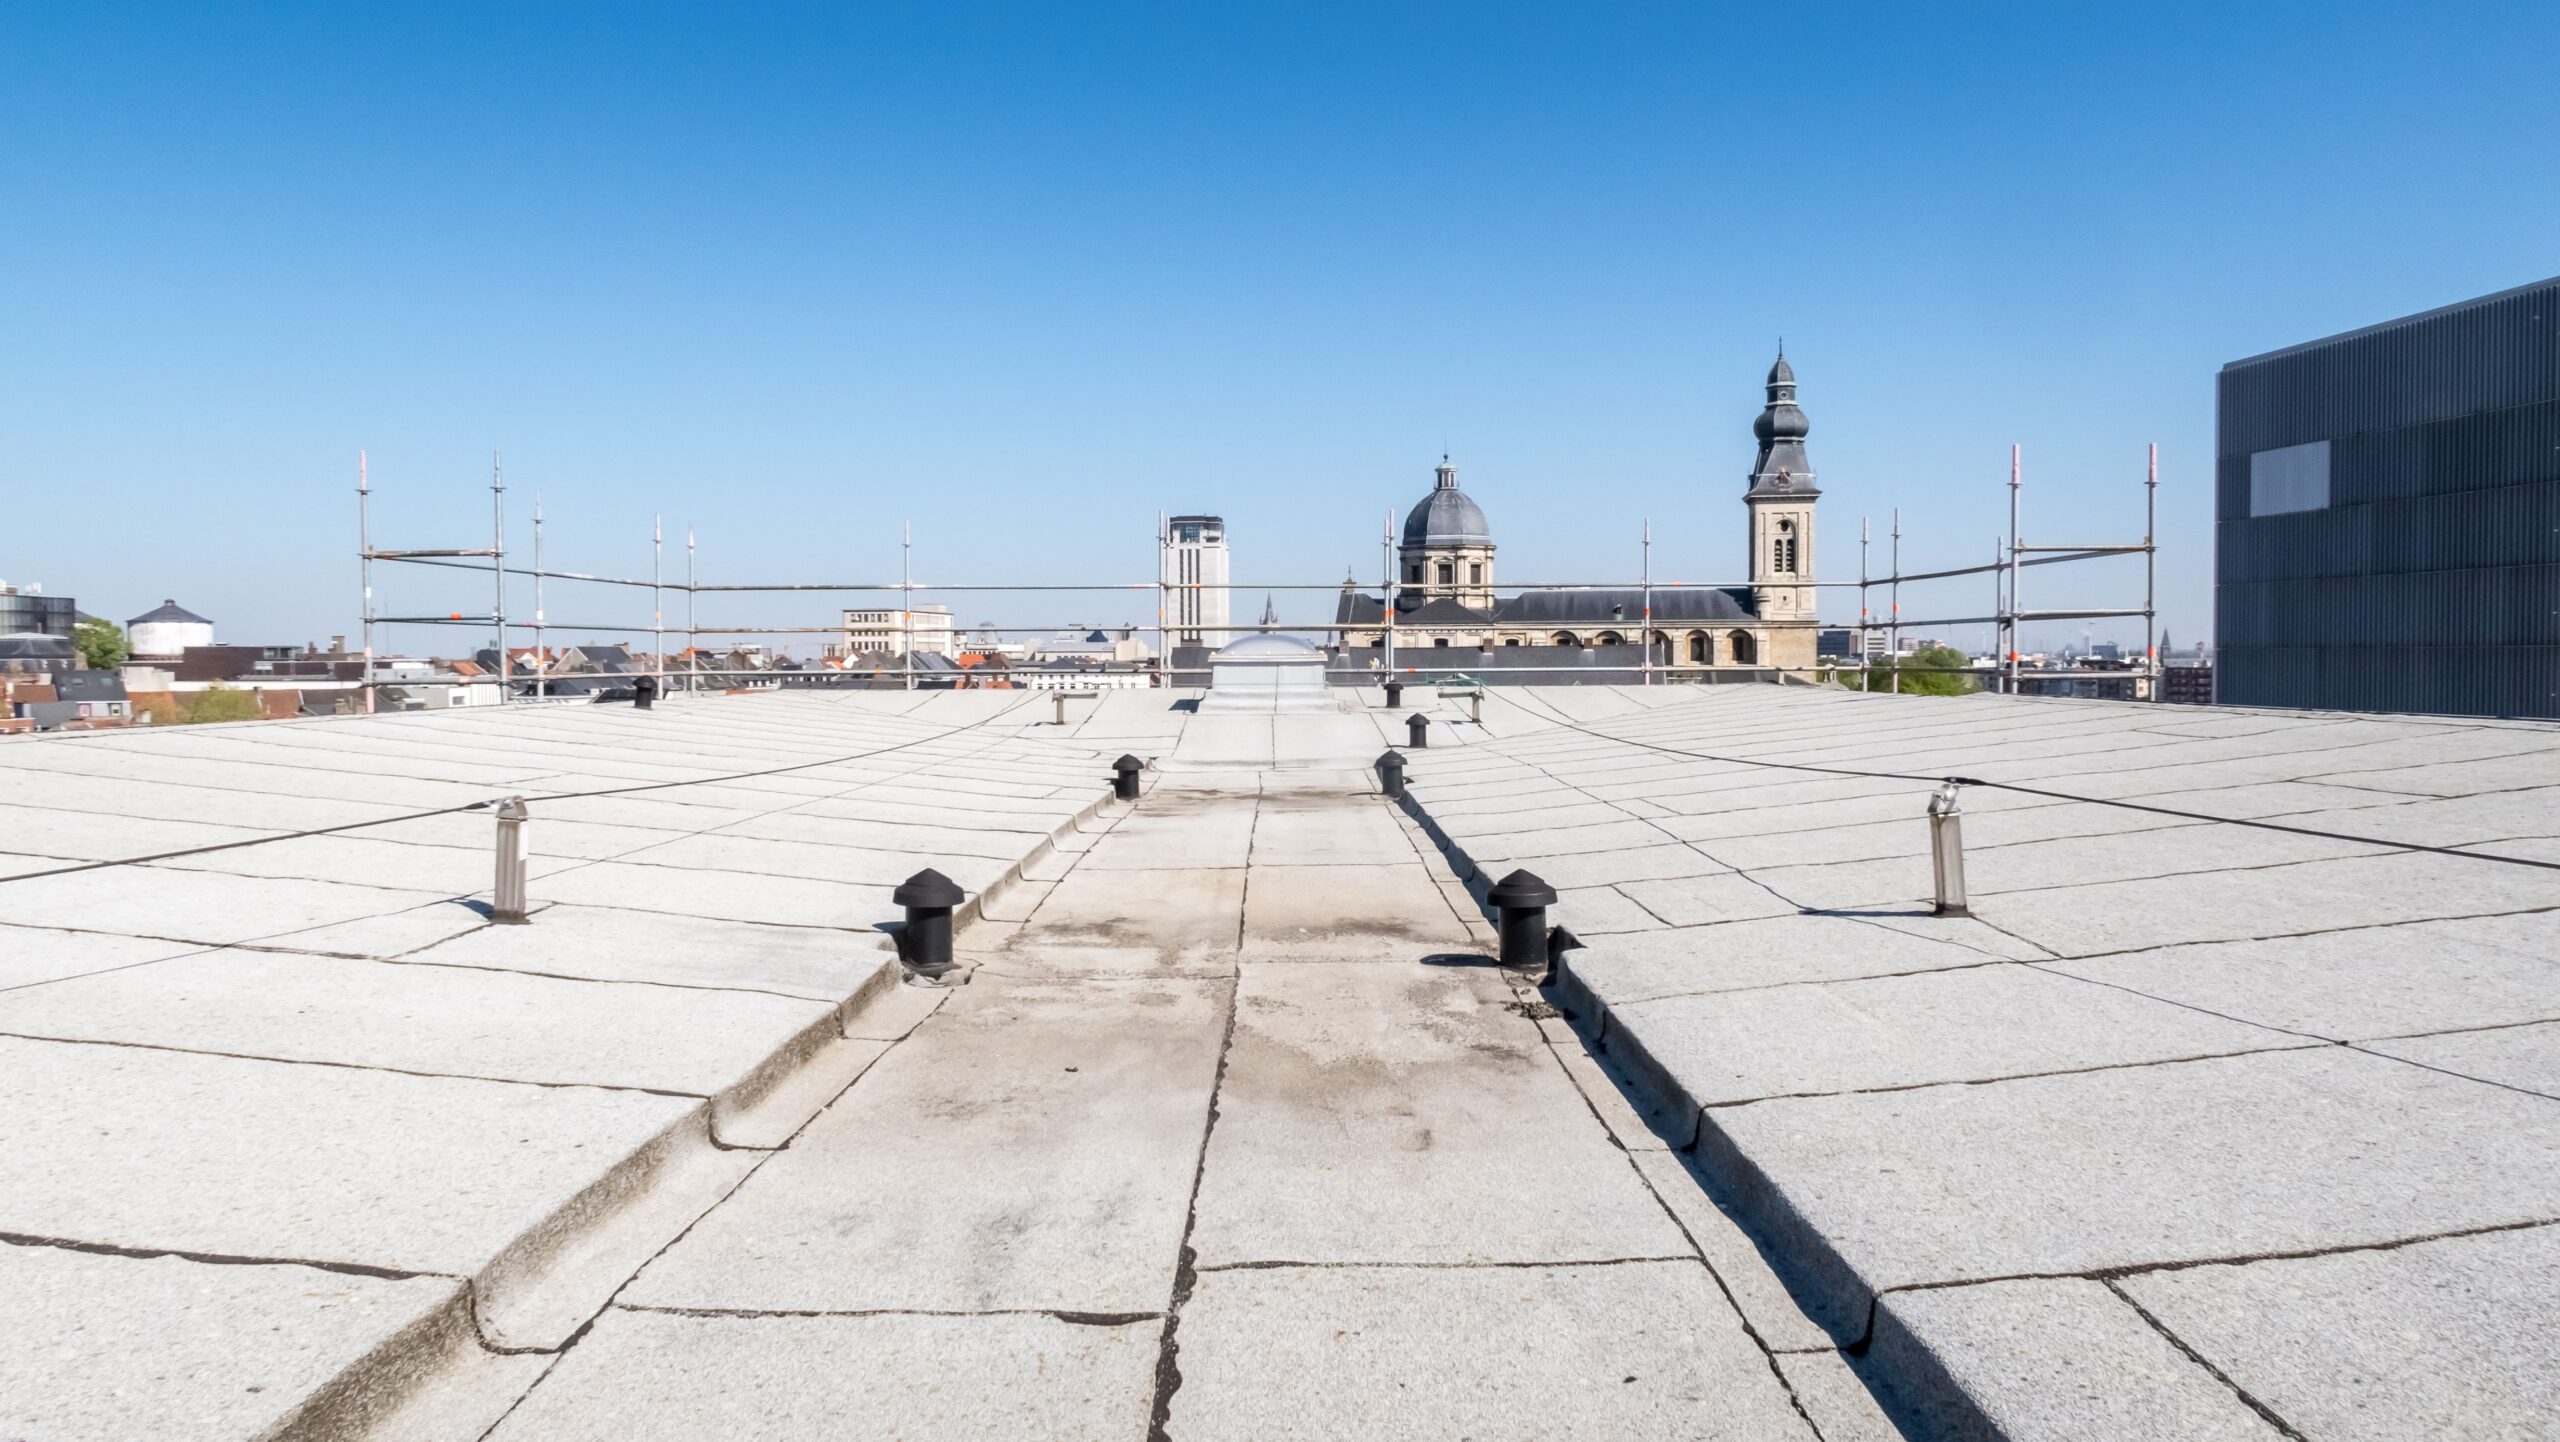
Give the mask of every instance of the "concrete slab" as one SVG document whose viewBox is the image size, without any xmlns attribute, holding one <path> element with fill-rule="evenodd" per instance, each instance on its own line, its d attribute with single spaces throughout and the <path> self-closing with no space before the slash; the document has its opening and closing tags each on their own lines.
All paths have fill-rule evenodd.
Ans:
<svg viewBox="0 0 2560 1442">
<path fill-rule="evenodd" d="M 10 805 L 6 844 L 9 851 L 55 859 L 26 869 L 48 869 L 73 861 L 111 860 L 205 845 L 218 845 L 277 833 L 254 828 L 217 823 L 144 819 L 111 814 Z M 0 779 L 0 796 L 6 796 L 8 782 Z"/>
<path fill-rule="evenodd" d="M 2251 870 L 2133 881 L 2094 880 L 2083 886 L 2009 895 L 1977 908 L 1985 918 L 2068 957 L 2204 941 L 2262 938 L 2339 930 L 2347 927 L 2560 907 L 2560 874 L 2438 855 L 2397 854 Z"/>
<path fill-rule="evenodd" d="M 1730 1439 L 1763 1442 L 1814 1437 L 1700 1265 L 1692 1260 L 1607 1266 L 1436 1269 L 1329 1267 L 1205 1273 L 1184 1311 L 1177 1336 L 1182 1385 L 1172 1396 L 1166 1434 L 1183 1439 L 1474 1439 Z"/>
<path fill-rule="evenodd" d="M 1619 890 L 1668 927 L 1685 927 L 1794 914 L 1800 910 L 1800 904 L 1739 873 L 1724 873 L 1635 881 L 1619 886 Z"/>
<path fill-rule="evenodd" d="M 1825 1442 L 1904 1442 L 1905 1434 L 1887 1417 L 1867 1387 L 1840 1353 L 1832 1351 L 1782 1353 L 1773 1358 L 1795 1399 Z"/>
<path fill-rule="evenodd" d="M 1961 1086 L 1769 1103 L 1709 1111 L 1700 1157 L 1759 1235 L 1812 1273 L 1798 1287 L 1827 1326 L 1854 1325 L 1870 1289 L 2028 1274 L 2059 1274 L 2379 1243 L 2459 1229 L 2547 1219 L 2560 1192 L 2560 1125 L 2546 1099 L 2332 1047 Z"/>
<path fill-rule="evenodd" d="M 1391 959 L 1411 961 L 1429 953 L 1470 949 L 1471 938 L 1425 867 L 1411 859 L 1399 864 L 1344 866 L 1263 865 L 1257 855 L 1243 895 L 1243 954 L 1250 959 Z"/>
<path fill-rule="evenodd" d="M 353 920 L 264 935 L 239 943 L 259 949 L 386 960 L 404 957 L 420 950 L 488 928 L 485 910 L 458 899 L 441 899 Z"/>
<path fill-rule="evenodd" d="M 1558 903 L 1550 909 L 1555 924 L 1565 925 L 1579 937 L 1587 938 L 1619 933 L 1665 929 L 1664 920 L 1611 886 L 1560 889 Z"/>
<path fill-rule="evenodd" d="M 218 875 L 142 865 L 13 882 L 0 889 L 0 922 L 24 926 L 64 928 L 205 943 L 235 942 L 275 938 L 445 900 L 447 893 L 380 886 Z"/>
<path fill-rule="evenodd" d="M 2283 1435 L 2100 1282 L 2066 1277 L 1900 1292 L 1881 1298 L 1867 1370 L 1885 1378 L 1889 1405 L 1924 1435 L 2037 1442 L 2149 1442 L 2164 1437 L 2196 1442 L 2274 1442 Z"/>
<path fill-rule="evenodd" d="M 2528 1437 L 2548 1434 L 2560 1416 L 2560 1360 L 2553 1323 L 2560 1317 L 2551 1282 L 2560 1272 L 2560 1228 L 2546 1226 L 2433 1241 L 2395 1249 L 2189 1269 L 2125 1277 L 2119 1286 L 2174 1334 L 2304 1434 L 2325 1439 L 2385 1442 L 2421 1437 Z"/>
<path fill-rule="evenodd" d="M 625 1087 L 709 1096 L 735 1085 L 798 1033 L 833 1017 L 832 1003 L 748 992 L 571 981 L 501 972 L 226 950 L 0 995 L 0 1032 L 498 1080 Z"/>
<path fill-rule="evenodd" d="M 860 929 L 899 919 L 903 912 L 890 900 L 894 887 L 888 884 L 861 885 L 729 872 L 698 872 L 675 868 L 601 861 L 528 881 L 531 900 L 750 923 Z"/>
<path fill-rule="evenodd" d="M 1143 1435 L 1149 1418 L 1160 1324 L 1150 1318 L 1104 1325 L 1045 1316 L 688 1316 L 620 1309 L 612 1310 L 491 1435 L 491 1442 L 694 1442 L 706 1438 L 902 1437 L 1007 1442 L 1015 1438 L 1126 1439 Z"/>
<path fill-rule="evenodd" d="M 1762 1345 L 1776 1352 L 1829 1352 L 1840 1342 L 1809 1318 L 1767 1260 L 1733 1217 L 1717 1206 L 1680 1152 L 1647 1150 L 1634 1155 L 1635 1164 L 1692 1241 Z"/>
<path fill-rule="evenodd" d="M 1615 884 L 1622 882 L 1707 875 L 1730 870 L 1723 863 L 1687 846 L 1662 846 L 1658 836 L 1654 844 L 1625 849 L 1564 855 L 1528 855 L 1511 858 L 1505 866 L 1526 869 L 1559 888 Z"/>
<path fill-rule="evenodd" d="M 1240 980 L 1237 1019 L 1198 1199 L 1192 1244 L 1203 1266 L 1275 1261 L 1464 1263 L 1571 1261 L 1685 1255 L 1689 1248 L 1591 1115 L 1491 967 L 1308 962 L 1246 967 Z"/>
<path fill-rule="evenodd" d="M 1114 827 L 1111 846 L 1087 858 L 1086 867 L 1117 870 L 1202 869 L 1243 866 L 1247 860 L 1254 823 L 1253 805 L 1220 793 L 1158 793 Z"/>
<path fill-rule="evenodd" d="M 2052 969 L 2232 1016 L 2334 1039 L 2358 1039 L 2542 1019 L 2560 1011 L 2560 912 L 2367 928 L 2263 942 L 2211 943 L 2053 964 Z"/>
<path fill-rule="evenodd" d="M 1328 797 L 1312 803 L 1266 797 L 1253 830 L 1252 855 L 1256 864 L 1341 866 L 1414 863 L 1417 854 L 1399 823 L 1399 816 L 1384 801 L 1364 797 L 1365 805 Z"/>
<path fill-rule="evenodd" d="M 677 987 L 732 988 L 827 1000 L 845 998 L 875 971 L 892 944 L 888 933 L 780 926 L 553 904 L 524 926 L 487 926 L 402 954 L 404 962 Z"/>
<path fill-rule="evenodd" d="M 2042 957 L 2043 952 L 2008 938 L 1978 922 L 1963 919 L 1791 916 L 1721 924 L 1593 937 L 1585 949 L 1571 953 L 1567 964 L 1582 985 L 1612 1006 L 1663 997 L 1907 974 Z"/>
<path fill-rule="evenodd" d="M 188 943 L 131 938 L 99 933 L 0 925 L 0 1004 L 15 989 L 193 954 L 202 948 Z"/>
<path fill-rule="evenodd" d="M 387 1341 L 457 1302 L 463 1287 L 449 1277 L 378 1278 L 292 1265 L 223 1265 L 175 1258 L 107 1256 L 40 1246 L 0 1245 L 0 1332 L 15 1343 L 0 1350 L 0 1435 L 53 1439 L 215 1438 L 263 1436 L 296 1413 L 302 1401 Z"/>
<path fill-rule="evenodd" d="M 980 975 L 740 1189 L 637 1277 L 620 1300 L 648 1306 L 766 1310 L 1005 1309 L 1136 1312 L 1160 1309 L 1169 1293 L 1217 1058 L 1225 989 L 1214 982 L 1093 980 L 1042 982 Z"/>
<path fill-rule="evenodd" d="M 1661 1074 L 1693 1101 L 1708 1108 L 1783 1096 L 1806 1096 L 2082 1070 L 2315 1044 L 2306 1040 L 2014 963 L 1840 982 L 1763 988 L 1631 1003 L 1612 1009 L 1612 1045 L 1622 1036 L 1640 1044 Z"/>
<path fill-rule="evenodd" d="M 1689 1144 L 1695 1122 L 1693 1114 L 1663 1108 L 1621 1078 L 1621 1073 L 1604 1057 L 1594 1055 L 1563 1014 L 1539 1015 L 1546 1007 L 1536 990 L 1515 984 L 1553 1056 L 1563 1066 L 1588 1105 L 1617 1144 L 1630 1151 L 1657 1151 Z"/>
<path fill-rule="evenodd" d="M 1078 870 L 1062 881 L 1032 916 L 1029 930 L 1009 948 L 1014 955 L 1035 959 L 1058 956 L 1083 966 L 1107 963 L 1145 967 L 1169 966 L 1232 953 L 1242 930 L 1246 872 L 1240 867 L 1221 870 L 1134 870 L 1100 867 Z"/>
<path fill-rule="evenodd" d="M 2366 1043 L 2365 1049 L 2478 1080 L 2560 1100 L 2560 1023 L 2544 1023 Z"/>
<path fill-rule="evenodd" d="M 604 1167 L 636 1150 L 701 1103 L 641 1093 L 439 1078 L 105 1046 L 0 1038 L 0 1071 L 14 1100 L 7 1167 L 0 1167 L 0 1232 L 221 1256 L 351 1263 L 403 1271 L 471 1275 L 517 1236 L 583 1190 Z"/>
</svg>

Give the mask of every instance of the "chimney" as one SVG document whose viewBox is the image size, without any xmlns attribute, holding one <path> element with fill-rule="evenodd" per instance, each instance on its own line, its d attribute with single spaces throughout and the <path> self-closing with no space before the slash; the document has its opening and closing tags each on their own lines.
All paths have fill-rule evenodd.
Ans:
<svg viewBox="0 0 2560 1442">
<path fill-rule="evenodd" d="M 331 651 L 333 655 L 342 656 L 346 655 L 345 634 L 332 635 L 332 644 Z"/>
</svg>

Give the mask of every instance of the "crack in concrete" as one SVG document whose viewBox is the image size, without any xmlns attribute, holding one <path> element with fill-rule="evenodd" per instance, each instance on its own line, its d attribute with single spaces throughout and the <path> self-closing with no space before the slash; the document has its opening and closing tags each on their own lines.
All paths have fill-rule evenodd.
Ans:
<svg viewBox="0 0 2560 1442">
<path fill-rule="evenodd" d="M 1940 1290 L 2014 1281 L 2072 1280 L 2108 1281 L 2219 1266 L 2240 1266 L 2399 1250 L 2428 1243 L 2560 1226 L 2560 1215 L 2477 1225 L 2384 1239 L 2296 1249 L 2278 1249 L 2130 1263 L 2074 1270 L 2011 1273 L 1895 1284 L 1872 1293 L 1876 1299 L 1909 1291 Z"/>
<path fill-rule="evenodd" d="M 1707 1255 L 1701 1243 L 1646 1172 L 1636 1164 L 1632 1151 L 1609 1123 L 1573 1068 L 1565 1063 L 1560 1046 L 1544 1027 L 1535 1028 L 1549 1056 L 1584 1102 L 1588 1114 L 1622 1156 L 1638 1182 L 1695 1253 L 1696 1259 L 1729 1307 L 1747 1337 L 1761 1351 L 1766 1366 L 1798 1415 L 1818 1440 L 1824 1435 L 1778 1362 L 1777 1352 L 1740 1304 L 1734 1290 Z M 1586 1047 L 1586 1054 L 1632 1109 L 1639 1103 Z M 1543 997 L 1535 989 L 1513 981 L 1515 998 Z M 1546 1010 L 1561 1016 L 1551 1005 Z"/>
<path fill-rule="evenodd" d="M 1220 1099 L 1231 1055 L 1240 1006 L 1241 970 L 1240 963 L 1228 987 L 1226 1012 L 1178 1250 L 1175 1275 L 1161 1329 L 1146 1442 L 1171 1442 L 1168 1427 L 1173 1396 L 1181 1386 L 1178 1331 L 1181 1313 L 1194 1292 L 1200 1270 L 1192 1239 L 1197 1225 L 1200 1190 L 1205 1174 L 1209 1147 L 1220 1113 Z"/>
<path fill-rule="evenodd" d="M 118 1039 L 58 1036 L 0 1030 L 0 1037 L 42 1043 L 127 1049 L 321 1068 L 408 1076 L 417 1078 L 463 1080 L 549 1089 L 586 1090 L 644 1094 L 684 1100 L 707 1101 L 711 1094 L 629 1084 L 553 1081 L 395 1067 L 386 1065 L 250 1053 Z"/>
<path fill-rule="evenodd" d="M 1702 1111 L 1725 1111 L 1772 1102 L 1897 1093 L 1951 1087 L 1993 1086 L 2009 1082 L 2143 1069 L 2241 1057 L 2318 1050 L 2333 1043 L 2315 1040 L 2292 1046 L 2269 1046 L 2086 1066 L 1966 1078 L 1955 1078 L 1820 1091 L 1784 1093 L 1699 1104 Z"/>
<path fill-rule="evenodd" d="M 466 1281 L 449 1273 L 391 1268 L 370 1264 L 311 1258 L 217 1253 L 173 1247 L 158 1247 L 118 1244 L 34 1234 L 0 1231 L 0 1244 L 56 1249 L 94 1255 L 142 1259 L 172 1258 L 206 1265 L 257 1266 L 298 1266 L 326 1272 L 391 1280 L 429 1278 Z"/>
<path fill-rule="evenodd" d="M 1276 1270 L 1415 1270 L 1440 1271 L 1489 1270 L 1535 1270 L 1606 1267 L 1647 1264 L 1687 1264 L 1701 1262 L 1701 1256 L 1688 1254 L 1665 1254 L 1586 1259 L 1457 1261 L 1373 1260 L 1339 1260 L 1331 1261 L 1276 1259 L 1244 1261 L 1198 1266 L 1195 1271 L 1206 1273 Z"/>
<path fill-rule="evenodd" d="M 2309 1442 L 2305 1436 L 2272 1408 L 2241 1386 L 2221 1368 L 2206 1358 L 2142 1305 L 2113 1280 L 2109 1278 L 2101 1283 L 2145 1323 L 2186 1358 L 2218 1381 L 2240 1401 L 2283 1436 L 2296 1442 Z"/>
<path fill-rule="evenodd" d="M 774 1309 L 695 1307 L 616 1303 L 610 1310 L 709 1319 L 808 1319 L 886 1317 L 932 1317 L 955 1318 L 1018 1316 L 1044 1316 L 1076 1325 L 1113 1327 L 1163 1319 L 1164 1313 L 1155 1311 L 1109 1312 L 1046 1308 L 943 1309 L 889 1307 L 861 1309 Z"/>
</svg>

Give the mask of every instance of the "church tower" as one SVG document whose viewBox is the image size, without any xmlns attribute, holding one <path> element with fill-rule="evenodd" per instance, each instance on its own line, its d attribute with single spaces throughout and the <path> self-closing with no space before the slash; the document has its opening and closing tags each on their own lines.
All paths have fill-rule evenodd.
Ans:
<svg viewBox="0 0 2560 1442">
<path fill-rule="evenodd" d="M 1765 622 L 1814 622 L 1818 615 L 1816 593 L 1808 583 L 1814 580 L 1815 505 L 1819 494 L 1804 444 L 1810 425 L 1795 399 L 1796 379 L 1782 349 L 1767 377 L 1767 406 L 1754 424 L 1759 454 L 1746 496 L 1749 521 L 1751 583 L 1756 615 Z"/>
</svg>

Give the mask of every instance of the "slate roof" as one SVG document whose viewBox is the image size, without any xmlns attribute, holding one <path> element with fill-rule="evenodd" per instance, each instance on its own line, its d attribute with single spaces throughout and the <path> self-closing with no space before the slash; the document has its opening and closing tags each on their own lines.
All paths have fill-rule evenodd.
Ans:
<svg viewBox="0 0 2560 1442">
<path fill-rule="evenodd" d="M 1647 608 L 1641 588 L 1579 591 L 1536 591 L 1499 599 L 1491 611 L 1470 607 L 1447 597 L 1398 592 L 1398 625 L 1453 628 L 1639 626 Z M 1747 622 L 1756 619 L 1748 589 L 1664 588 L 1651 592 L 1651 611 L 1656 628 L 1700 622 Z M 1379 596 L 1347 591 L 1337 600 L 1337 626 L 1379 626 L 1385 608 Z"/>
<path fill-rule="evenodd" d="M 126 625 L 133 626 L 154 623 L 185 623 L 211 625 L 211 621 L 177 605 L 173 599 L 165 600 L 162 606 L 132 619 Z"/>
<path fill-rule="evenodd" d="M 128 699 L 125 685 L 120 672 L 91 669 L 83 669 L 61 673 L 55 679 L 58 699 L 68 702 L 122 701 Z"/>
</svg>

